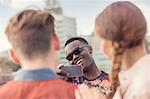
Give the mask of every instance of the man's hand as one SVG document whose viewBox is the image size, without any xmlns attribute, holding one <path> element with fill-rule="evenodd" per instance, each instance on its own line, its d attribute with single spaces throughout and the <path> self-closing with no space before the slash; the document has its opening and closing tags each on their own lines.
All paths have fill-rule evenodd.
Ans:
<svg viewBox="0 0 150 99">
<path fill-rule="evenodd" d="M 68 73 L 65 71 L 61 69 L 64 65 L 65 64 L 60 64 L 57 66 L 56 73 L 57 74 L 64 77 L 69 77 L 69 73 Z"/>
</svg>

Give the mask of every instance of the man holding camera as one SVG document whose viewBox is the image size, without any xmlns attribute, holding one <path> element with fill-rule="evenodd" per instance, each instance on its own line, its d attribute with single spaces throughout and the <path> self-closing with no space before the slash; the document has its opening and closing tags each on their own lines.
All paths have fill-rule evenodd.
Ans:
<svg viewBox="0 0 150 99">
<path fill-rule="evenodd" d="M 6 34 L 8 38 L 8 39 L 12 46 L 11 55 L 14 60 L 17 64 L 20 64 L 22 68 L 17 72 L 15 76 L 13 81 L 11 81 L 4 85 L 0 87 L 0 98 L 3 99 L 75 99 L 74 91 L 75 91 L 76 86 L 72 84 L 70 84 L 60 79 L 54 72 L 54 68 L 57 66 L 58 62 L 57 52 L 60 47 L 59 43 L 60 44 L 54 29 L 54 19 L 52 15 L 47 12 L 43 11 L 30 10 L 26 10 L 19 13 L 11 19 L 6 29 Z"/>
<path fill-rule="evenodd" d="M 91 87 L 97 87 L 98 89 L 106 94 L 108 94 L 110 91 L 110 84 L 108 78 L 108 74 L 103 71 L 100 71 L 97 67 L 93 58 L 92 53 L 93 52 L 92 48 L 84 38 L 78 37 L 75 37 L 68 39 L 65 44 L 66 59 L 68 60 L 71 65 L 76 65 L 81 66 L 83 71 L 83 76 L 79 79 L 83 80 L 83 83 L 85 83 Z"/>
</svg>

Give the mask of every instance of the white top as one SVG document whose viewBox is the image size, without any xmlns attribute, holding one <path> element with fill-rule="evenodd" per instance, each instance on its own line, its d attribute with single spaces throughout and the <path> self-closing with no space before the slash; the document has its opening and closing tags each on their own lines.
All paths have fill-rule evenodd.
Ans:
<svg viewBox="0 0 150 99">
<path fill-rule="evenodd" d="M 125 71 L 119 73 L 119 77 L 120 85 L 117 89 L 117 90 L 113 98 L 114 99 L 150 99 L 150 54 L 148 55 L 146 55 L 140 59 L 129 69 Z"/>
</svg>

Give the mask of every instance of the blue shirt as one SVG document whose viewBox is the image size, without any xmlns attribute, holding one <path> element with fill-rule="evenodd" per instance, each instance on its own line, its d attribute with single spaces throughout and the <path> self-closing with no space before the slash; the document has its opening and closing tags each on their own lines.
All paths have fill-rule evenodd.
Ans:
<svg viewBox="0 0 150 99">
<path fill-rule="evenodd" d="M 42 69 L 28 70 L 20 69 L 20 70 L 16 72 L 16 74 L 14 78 L 15 81 L 31 81 L 44 80 L 53 79 L 57 79 L 60 77 L 54 73 L 50 68 L 44 68 Z"/>
</svg>

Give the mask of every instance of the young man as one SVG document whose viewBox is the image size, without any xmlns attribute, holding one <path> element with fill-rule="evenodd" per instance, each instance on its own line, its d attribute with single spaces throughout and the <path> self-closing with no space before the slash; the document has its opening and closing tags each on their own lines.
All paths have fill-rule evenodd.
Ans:
<svg viewBox="0 0 150 99">
<path fill-rule="evenodd" d="M 0 98 L 5 99 L 42 99 L 75 99 L 74 94 L 75 86 L 66 82 L 62 80 L 54 73 L 54 69 L 57 64 L 58 59 L 57 58 L 57 52 L 60 48 L 59 41 L 56 34 L 55 35 L 54 24 L 54 18 L 48 12 L 31 10 L 26 10 L 19 13 L 11 19 L 11 20 L 6 29 L 6 34 L 12 46 L 11 55 L 15 62 L 19 64 L 21 64 L 22 68 L 16 74 L 13 81 L 11 81 L 6 84 L 0 88 Z"/>
<path fill-rule="evenodd" d="M 96 65 L 92 55 L 93 50 L 92 49 L 92 48 L 84 38 L 78 37 L 73 37 L 75 38 L 71 38 L 66 41 L 65 46 L 66 58 L 70 63 L 72 65 L 78 65 L 82 66 L 83 70 L 83 82 L 92 87 L 97 87 L 106 94 L 109 89 L 109 87 L 108 90 L 105 90 L 106 88 L 103 89 L 102 87 L 104 87 L 102 83 L 104 80 L 104 82 L 108 82 L 108 74 L 103 71 L 99 71 L 99 70 Z"/>
</svg>

